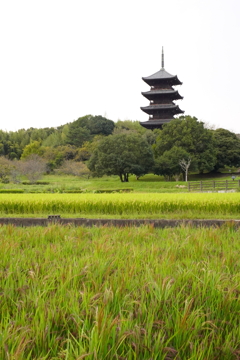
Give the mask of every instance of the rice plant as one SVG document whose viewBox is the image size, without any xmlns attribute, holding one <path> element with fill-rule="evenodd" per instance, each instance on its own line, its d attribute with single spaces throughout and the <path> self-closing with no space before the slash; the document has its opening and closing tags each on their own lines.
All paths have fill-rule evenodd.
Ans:
<svg viewBox="0 0 240 360">
<path fill-rule="evenodd" d="M 155 216 L 156 218 L 171 216 L 195 218 L 200 218 L 208 216 L 231 218 L 239 218 L 240 208 L 240 193 L 228 194 L 132 194 L 128 193 L 120 194 L 114 194 L 13 194 L 0 194 L 0 214 L 8 216 L 14 214 L 38 214 L 42 215 L 51 214 L 70 214 L 75 216 L 90 215 L 113 215 L 123 217 L 128 217 L 132 215 L 139 217 Z"/>
<path fill-rule="evenodd" d="M 194 229 L 187 227 L 160 230 L 151 227 L 129 228 L 88 228 L 53 225 L 45 228 L 15 228 L 11 226 L 0 227 L 0 360 L 6 360 L 95 359 L 182 359 L 210 360 L 215 359 L 238 360 L 240 352 L 240 300 L 240 261 L 239 257 L 240 245 L 240 232 L 230 226 L 220 229 Z"/>
</svg>

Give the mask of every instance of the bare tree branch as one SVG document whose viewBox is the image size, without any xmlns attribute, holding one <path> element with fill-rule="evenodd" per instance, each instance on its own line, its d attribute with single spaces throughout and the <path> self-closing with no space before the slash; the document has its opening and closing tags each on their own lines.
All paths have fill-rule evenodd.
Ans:
<svg viewBox="0 0 240 360">
<path fill-rule="evenodd" d="M 188 170 L 190 166 L 191 162 L 191 158 L 186 159 L 188 160 L 184 159 L 181 159 L 179 162 L 179 164 L 182 169 L 185 173 L 185 180 L 187 183 L 188 177 Z"/>
<path fill-rule="evenodd" d="M 40 179 L 46 170 L 46 161 L 36 154 L 29 155 L 25 160 L 21 160 L 21 173 L 26 176 L 31 183 L 33 183 Z"/>
</svg>

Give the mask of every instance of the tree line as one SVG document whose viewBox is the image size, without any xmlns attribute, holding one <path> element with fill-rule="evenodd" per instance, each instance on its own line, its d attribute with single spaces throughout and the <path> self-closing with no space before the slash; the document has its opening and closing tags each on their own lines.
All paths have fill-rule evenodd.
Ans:
<svg viewBox="0 0 240 360">
<path fill-rule="evenodd" d="M 236 134 L 225 129 L 218 129 L 214 130 L 206 128 L 204 124 L 195 117 L 183 116 L 163 126 L 162 130 L 157 129 L 153 131 L 142 128 L 138 121 L 119 121 L 115 123 L 111 120 L 101 116 L 86 115 L 72 122 L 56 128 L 34 129 L 36 128 L 24 129 L 13 132 L 0 131 L 0 179 L 6 182 L 17 178 L 17 173 L 27 175 L 27 163 L 33 161 L 32 165 L 28 168 L 43 169 L 48 172 L 56 171 L 81 176 L 87 176 L 118 175 L 121 181 L 127 182 L 130 174 L 134 174 L 138 177 L 150 172 L 159 175 L 163 175 L 167 179 L 179 179 L 182 173 L 189 171 L 203 172 L 218 171 L 227 167 L 240 167 L 240 140 Z M 21 168 L 21 172 L 16 170 Z"/>
</svg>

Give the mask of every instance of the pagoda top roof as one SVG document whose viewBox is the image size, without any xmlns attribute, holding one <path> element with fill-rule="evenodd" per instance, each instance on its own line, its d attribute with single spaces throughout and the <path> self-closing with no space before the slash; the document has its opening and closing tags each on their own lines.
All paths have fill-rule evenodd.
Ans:
<svg viewBox="0 0 240 360">
<path fill-rule="evenodd" d="M 167 82 L 172 84 L 173 85 L 182 85 L 182 82 L 180 82 L 177 76 L 178 75 L 172 75 L 169 73 L 163 68 L 162 69 L 155 73 L 147 77 L 142 77 L 143 80 L 149 85 L 151 85 L 160 81 L 161 82 Z"/>
</svg>

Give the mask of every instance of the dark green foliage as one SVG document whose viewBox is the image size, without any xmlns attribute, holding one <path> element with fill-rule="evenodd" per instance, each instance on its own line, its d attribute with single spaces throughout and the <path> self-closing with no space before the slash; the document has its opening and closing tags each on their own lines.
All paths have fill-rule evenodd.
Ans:
<svg viewBox="0 0 240 360">
<path fill-rule="evenodd" d="M 68 133 L 66 137 L 66 142 L 69 144 L 74 145 L 78 147 L 82 146 L 84 142 L 89 141 L 96 135 L 104 135 L 106 136 L 112 134 L 115 125 L 113 121 L 105 118 L 101 116 L 96 116 L 89 115 L 82 117 L 68 125 L 69 127 Z"/>
<path fill-rule="evenodd" d="M 67 135 L 66 143 L 73 145 L 77 147 L 81 147 L 82 146 L 84 142 L 91 140 L 91 136 L 90 132 L 87 128 L 83 127 L 82 127 L 75 122 L 69 126 L 69 131 Z"/>
<path fill-rule="evenodd" d="M 215 142 L 212 131 L 204 128 L 204 123 L 199 121 L 194 117 L 186 116 L 173 120 L 169 123 L 163 126 L 163 129 L 157 137 L 156 144 L 154 147 L 156 157 L 162 156 L 165 151 L 170 151 L 174 146 L 183 148 L 190 156 L 194 158 L 197 164 L 197 167 L 200 172 L 213 170 L 216 163 L 216 153 Z"/>
<path fill-rule="evenodd" d="M 86 126 L 86 128 L 90 131 L 91 135 L 103 135 L 107 136 L 113 133 L 113 132 L 115 125 L 113 121 L 111 120 L 109 120 L 101 116 L 91 116 Z"/>
<path fill-rule="evenodd" d="M 44 140 L 51 134 L 56 130 L 53 128 L 49 128 L 39 129 L 32 128 L 25 130 L 26 129 L 21 129 L 15 132 L 11 131 L 7 132 L 0 130 L 0 156 L 2 155 L 7 156 L 10 160 L 16 159 L 20 159 L 22 153 L 24 148 L 32 142 L 36 141 L 40 143 Z"/>
<path fill-rule="evenodd" d="M 215 144 L 217 152 L 217 161 L 215 165 L 215 170 L 217 170 L 226 166 L 233 167 L 239 167 L 240 165 L 240 139 L 233 133 L 225 129 L 220 128 L 212 132 L 215 140 Z"/>
<path fill-rule="evenodd" d="M 33 184 L 38 185 L 49 185 L 49 182 L 43 181 L 37 181 Z M 23 180 L 22 185 L 33 185 L 31 184 L 33 183 L 24 181 Z"/>
<path fill-rule="evenodd" d="M 93 191 L 96 193 L 125 193 L 132 192 L 133 190 L 133 188 L 126 188 L 122 189 L 100 189 Z"/>
<path fill-rule="evenodd" d="M 204 128 L 204 123 L 199 121 L 195 117 L 187 116 L 181 117 L 172 121 L 168 124 L 164 125 L 163 130 L 157 130 L 151 131 L 144 128 L 136 121 L 129 120 L 114 122 L 101 116 L 86 115 L 73 122 L 54 128 L 36 129 L 38 128 L 21 129 L 15 132 L 5 132 L 0 129 L 0 155 L 9 160 L 17 160 L 36 153 L 47 161 L 47 172 L 51 172 L 61 166 L 65 160 L 70 160 L 87 162 L 92 155 L 90 165 L 96 158 L 96 153 L 92 156 L 95 150 L 105 137 L 111 135 L 134 135 L 143 139 L 142 147 L 148 152 L 150 146 L 154 147 L 155 161 L 154 173 L 170 177 L 179 171 L 179 157 L 176 148 L 184 150 L 191 161 L 191 170 L 195 169 L 202 173 L 227 167 L 240 167 L 240 139 L 233 133 L 224 129 L 211 130 Z M 152 168 L 152 155 L 149 156 L 150 161 L 149 166 L 146 165 L 147 161 L 136 161 L 137 158 L 125 142 L 123 137 L 123 144 L 118 144 L 119 150 L 116 157 L 112 151 L 110 155 L 106 151 L 106 161 L 103 161 L 101 167 L 98 163 L 96 174 L 118 174 L 123 181 L 128 181 L 128 174 L 134 174 L 139 178 Z M 0 175 L 2 182 L 8 182 L 13 179 L 17 170 L 16 163 L 11 171 L 4 175 Z M 116 162 L 119 172 L 110 168 L 109 164 Z M 102 168 L 104 163 L 106 167 L 106 171 Z"/>
<path fill-rule="evenodd" d="M 146 140 L 149 145 L 154 145 L 156 142 L 157 136 L 157 132 L 149 130 L 146 130 L 146 131 L 142 136 L 144 140 Z"/>
<path fill-rule="evenodd" d="M 131 133 L 129 134 L 123 133 L 116 135 L 111 135 L 102 140 L 94 151 L 89 161 L 88 166 L 90 170 L 98 176 L 107 175 L 118 175 L 122 182 L 128 182 L 128 174 L 134 174 L 138 176 L 148 173 L 153 165 L 153 156 L 152 149 L 144 139 L 139 135 Z"/>
<path fill-rule="evenodd" d="M 0 193 L 24 193 L 24 190 L 22 189 L 0 189 Z"/>
<path fill-rule="evenodd" d="M 184 159 L 185 160 L 191 158 L 190 154 L 185 150 L 180 147 L 174 146 L 169 150 L 165 151 L 162 156 L 158 157 L 155 161 L 154 170 L 154 174 L 159 175 L 163 175 L 169 178 L 170 179 L 173 175 L 177 175 L 181 173 L 182 172 L 182 168 L 179 164 L 180 160 Z M 191 164 L 191 169 L 189 170 L 195 170 L 196 166 L 196 163 L 193 157 Z"/>
<path fill-rule="evenodd" d="M 64 190 L 63 193 L 83 193 L 84 191 L 80 189 L 81 190 L 77 189 L 73 189 L 75 190 Z"/>
</svg>

